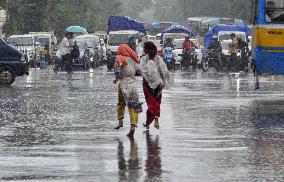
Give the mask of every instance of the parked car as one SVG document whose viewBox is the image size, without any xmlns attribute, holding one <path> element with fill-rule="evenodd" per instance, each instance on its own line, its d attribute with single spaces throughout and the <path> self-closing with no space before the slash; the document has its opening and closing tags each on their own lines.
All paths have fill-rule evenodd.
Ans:
<svg viewBox="0 0 284 182">
<path fill-rule="evenodd" d="M 156 37 L 156 36 L 147 35 L 146 38 L 147 41 L 155 42 L 157 40 Z"/>
<path fill-rule="evenodd" d="M 109 39 L 107 32 L 101 31 L 96 31 L 93 35 L 97 36 L 98 38 L 99 36 L 100 41 L 100 45 L 102 48 L 102 50 L 103 56 L 101 57 L 103 62 L 105 63 L 107 60 L 107 47 L 108 37 Z"/>
<path fill-rule="evenodd" d="M 158 33 L 156 36 L 156 40 L 160 42 L 161 45 L 161 39 L 162 33 Z"/>
<path fill-rule="evenodd" d="M 16 77 L 18 76 L 22 76 L 26 74 L 28 75 L 28 64 L 27 57 L 26 55 L 22 53 L 14 47 L 10 45 L 9 45 L 7 41 L 1 38 L 0 39 L 0 85 L 10 85 L 14 82 Z"/>
</svg>

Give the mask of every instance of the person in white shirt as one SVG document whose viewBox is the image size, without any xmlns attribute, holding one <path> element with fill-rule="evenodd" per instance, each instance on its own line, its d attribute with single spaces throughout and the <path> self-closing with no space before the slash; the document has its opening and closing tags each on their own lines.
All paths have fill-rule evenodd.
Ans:
<svg viewBox="0 0 284 182">
<path fill-rule="evenodd" d="M 144 93 L 148 108 L 146 118 L 146 124 L 143 125 L 148 129 L 152 122 L 155 120 L 154 126 L 158 129 L 160 128 L 159 122 L 160 112 L 160 108 L 162 97 L 162 90 L 169 88 L 173 85 L 173 80 L 171 80 L 170 74 L 168 70 L 166 65 L 161 57 L 157 55 L 157 48 L 153 42 L 144 42 L 144 50 L 145 56 L 141 58 L 140 68 L 142 73 L 143 81 L 143 87 Z"/>
<path fill-rule="evenodd" d="M 73 46 L 72 42 L 73 34 L 71 33 L 66 33 L 65 36 L 60 45 L 60 51 L 59 51 L 61 55 L 62 59 L 62 61 L 65 65 L 65 70 L 66 68 L 67 73 L 72 73 L 72 60 L 70 52 L 71 52 Z M 57 72 L 57 71 L 56 67 L 54 71 Z"/>
</svg>

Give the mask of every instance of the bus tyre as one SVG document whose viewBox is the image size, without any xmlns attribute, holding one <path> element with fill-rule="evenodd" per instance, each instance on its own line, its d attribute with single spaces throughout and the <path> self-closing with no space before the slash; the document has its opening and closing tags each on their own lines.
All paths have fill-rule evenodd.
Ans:
<svg viewBox="0 0 284 182">
<path fill-rule="evenodd" d="M 9 67 L 5 66 L 4 67 L 0 67 L 0 85 L 10 85 L 14 83 L 16 76 L 16 75 L 13 69 Z"/>
</svg>

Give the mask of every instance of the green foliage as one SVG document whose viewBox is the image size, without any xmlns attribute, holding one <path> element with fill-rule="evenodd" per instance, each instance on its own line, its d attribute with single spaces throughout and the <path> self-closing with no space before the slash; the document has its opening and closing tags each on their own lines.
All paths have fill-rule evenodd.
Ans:
<svg viewBox="0 0 284 182">
<path fill-rule="evenodd" d="M 140 15 L 144 10 L 151 7 L 153 1 L 151 0 L 142 0 L 144 1 L 138 0 L 121 0 L 122 4 L 122 10 L 120 14 L 122 15 L 126 15 L 134 18 L 139 19 L 141 18 Z"/>
<path fill-rule="evenodd" d="M 5 31 L 7 35 L 16 34 L 20 34 L 27 33 L 31 31 L 54 31 L 58 35 L 63 34 L 65 28 L 71 25 L 80 25 L 86 27 L 89 31 L 100 30 L 107 30 L 107 20 L 110 15 L 114 14 L 116 15 L 120 13 L 122 4 L 121 4 L 120 0 L 40 0 L 42 1 L 34 0 L 0 0 L 0 6 L 7 8 L 9 16 L 8 19 L 8 23 L 6 24 Z"/>
<path fill-rule="evenodd" d="M 199 1 L 193 0 L 179 0 L 175 1 L 169 0 L 158 0 L 155 4 L 153 9 L 155 10 L 155 16 L 158 21 L 176 21 L 180 23 L 185 23 L 188 17 L 202 16 L 215 17 L 228 17 L 237 18 L 245 20 L 249 22 L 251 14 L 251 0 L 197 0 Z"/>
<path fill-rule="evenodd" d="M 80 25 L 86 27 L 89 31 L 100 30 L 107 30 L 107 20 L 110 15 L 124 15 L 143 20 L 150 23 L 153 21 L 174 21 L 185 24 L 188 17 L 199 16 L 204 16 L 233 17 L 243 19 L 249 21 L 251 13 L 250 0 L 166 0 L 85 0 L 0 0 L 0 6 L 6 8 L 8 11 L 8 20 L 4 29 L 6 35 L 26 33 L 32 31 L 54 31 L 58 35 L 62 35 L 65 28 L 71 25 Z"/>
</svg>

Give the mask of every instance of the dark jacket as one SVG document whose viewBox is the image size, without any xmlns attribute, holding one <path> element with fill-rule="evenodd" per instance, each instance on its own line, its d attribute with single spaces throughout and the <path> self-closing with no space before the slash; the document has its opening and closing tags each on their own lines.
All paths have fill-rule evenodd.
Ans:
<svg viewBox="0 0 284 182">
<path fill-rule="evenodd" d="M 209 49 L 217 50 L 218 52 L 222 52 L 222 47 L 219 41 L 212 41 L 208 48 Z"/>
</svg>

